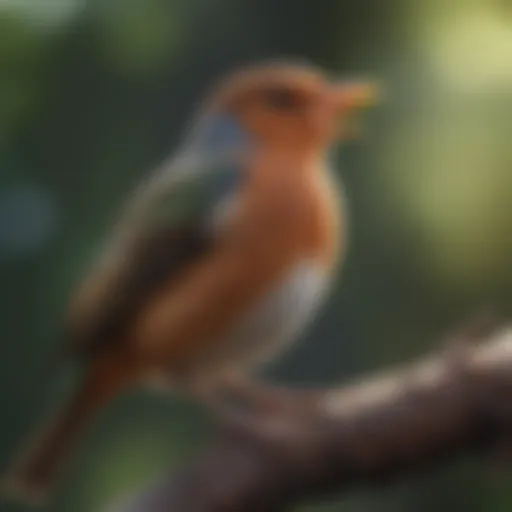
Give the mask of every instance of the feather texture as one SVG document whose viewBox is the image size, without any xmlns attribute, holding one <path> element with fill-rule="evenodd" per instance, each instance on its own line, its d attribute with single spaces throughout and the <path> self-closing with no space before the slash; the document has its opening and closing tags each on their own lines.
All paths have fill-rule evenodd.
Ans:
<svg viewBox="0 0 512 512">
<path fill-rule="evenodd" d="M 182 153 L 152 176 L 139 188 L 128 202 L 99 260 L 93 267 L 72 302 L 67 324 L 65 353 L 89 356 L 121 340 L 140 309 L 157 292 L 163 283 L 169 284 L 198 259 L 205 256 L 216 239 L 211 221 L 225 200 L 233 195 L 242 178 L 243 169 L 231 150 L 240 148 L 245 138 L 234 122 L 225 118 L 211 119 L 198 131 Z"/>
</svg>

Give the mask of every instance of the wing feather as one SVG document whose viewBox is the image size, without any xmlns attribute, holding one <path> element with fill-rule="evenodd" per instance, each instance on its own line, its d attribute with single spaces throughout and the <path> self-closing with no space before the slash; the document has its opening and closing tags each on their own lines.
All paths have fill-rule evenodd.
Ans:
<svg viewBox="0 0 512 512">
<path fill-rule="evenodd" d="M 66 329 L 66 353 L 87 356 L 121 341 L 134 318 L 143 306 L 159 289 L 161 283 L 166 283 L 182 273 L 186 267 L 205 255 L 215 241 L 215 233 L 207 228 L 212 211 L 225 195 L 233 191 L 240 169 L 236 166 L 219 162 L 205 166 L 189 160 L 185 162 L 180 159 L 178 163 L 164 169 L 138 189 L 127 205 L 99 261 L 94 265 L 72 301 Z"/>
</svg>

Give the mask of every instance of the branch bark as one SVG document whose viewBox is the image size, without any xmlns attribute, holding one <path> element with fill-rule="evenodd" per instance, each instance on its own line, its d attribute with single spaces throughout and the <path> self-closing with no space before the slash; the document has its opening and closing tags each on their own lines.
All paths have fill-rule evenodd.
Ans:
<svg viewBox="0 0 512 512">
<path fill-rule="evenodd" d="M 293 505 L 315 496 L 342 492 L 356 485 L 382 483 L 430 466 L 462 453 L 479 452 L 507 446 L 512 432 L 512 327 L 486 334 L 481 343 L 473 343 L 475 335 L 466 331 L 450 349 L 414 364 L 337 389 L 308 391 L 287 391 L 281 406 L 273 411 L 255 411 L 236 418 L 227 419 L 213 445 L 173 477 L 132 498 L 118 510 L 125 512 L 275 512 L 289 510 Z"/>
</svg>

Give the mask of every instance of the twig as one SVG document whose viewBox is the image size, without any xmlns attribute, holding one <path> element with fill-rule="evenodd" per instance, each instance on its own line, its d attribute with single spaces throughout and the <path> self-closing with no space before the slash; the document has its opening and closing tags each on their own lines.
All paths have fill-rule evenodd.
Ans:
<svg viewBox="0 0 512 512">
<path fill-rule="evenodd" d="M 310 391 L 291 391 L 281 410 L 255 412 L 238 420 L 232 419 L 223 427 L 213 445 L 172 478 L 133 498 L 115 511 L 130 512 L 270 512 L 284 511 L 302 501 L 328 493 L 339 493 L 357 485 L 382 483 L 441 462 L 455 455 L 506 446 L 512 433 L 512 328 L 479 334 L 486 337 L 479 345 L 472 342 L 470 331 L 466 332 L 467 350 L 447 351 L 415 364 L 338 389 Z"/>
</svg>

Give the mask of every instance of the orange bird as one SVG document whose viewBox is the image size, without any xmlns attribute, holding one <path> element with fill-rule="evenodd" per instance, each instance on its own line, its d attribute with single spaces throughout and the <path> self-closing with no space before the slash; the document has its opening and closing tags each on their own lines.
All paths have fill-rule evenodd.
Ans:
<svg viewBox="0 0 512 512">
<path fill-rule="evenodd" d="M 340 133 L 340 124 L 353 109 L 367 105 L 374 92 L 369 84 L 335 83 L 313 68 L 271 62 L 239 71 L 218 86 L 204 104 L 179 152 L 136 191 L 125 207 L 105 249 L 72 301 L 66 326 L 67 352 L 80 357 L 85 370 L 78 389 L 55 417 L 34 438 L 5 479 L 6 488 L 26 499 L 41 498 L 48 494 L 77 440 L 100 408 L 120 392 L 140 383 L 160 381 L 210 404 L 217 402 L 222 390 L 242 382 L 251 366 L 270 357 L 295 338 L 313 316 L 328 289 L 331 276 L 345 245 L 343 217 L 325 155 Z"/>
</svg>

